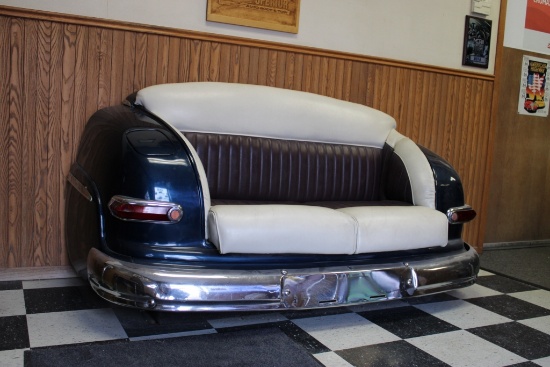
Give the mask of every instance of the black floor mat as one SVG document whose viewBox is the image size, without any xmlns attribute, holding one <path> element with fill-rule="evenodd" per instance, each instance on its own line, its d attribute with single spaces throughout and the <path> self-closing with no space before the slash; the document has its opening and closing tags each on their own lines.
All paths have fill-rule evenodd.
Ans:
<svg viewBox="0 0 550 367">
<path fill-rule="evenodd" d="M 276 328 L 237 331 L 206 335 L 147 341 L 127 341 L 93 344 L 64 346 L 47 348 L 37 348 L 25 352 L 25 367 L 31 367 L 62 366 L 67 367 L 77 366 L 82 367 L 118 366 L 122 367 L 141 366 L 206 366 L 210 367 L 221 366 L 286 366 L 322 366 L 308 352 L 298 346 L 282 332 Z"/>
<path fill-rule="evenodd" d="M 543 289 L 550 290 L 550 246 L 538 246 L 536 247 L 506 248 L 498 249 L 499 248 L 486 249 L 481 256 L 481 268 L 496 274 L 502 275 L 531 284 Z"/>
</svg>

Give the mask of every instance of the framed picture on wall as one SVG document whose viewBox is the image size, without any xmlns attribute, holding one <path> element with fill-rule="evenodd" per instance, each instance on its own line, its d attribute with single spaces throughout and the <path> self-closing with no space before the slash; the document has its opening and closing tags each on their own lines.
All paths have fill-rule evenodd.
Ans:
<svg viewBox="0 0 550 367">
<path fill-rule="evenodd" d="M 466 16 L 465 30 L 464 35 L 463 58 L 462 65 L 484 68 L 488 68 L 491 35 L 492 21 L 487 19 L 470 16 Z"/>
<path fill-rule="evenodd" d="M 207 20 L 211 21 L 259 28 L 292 33 L 298 33 L 300 0 L 207 0 Z"/>
</svg>

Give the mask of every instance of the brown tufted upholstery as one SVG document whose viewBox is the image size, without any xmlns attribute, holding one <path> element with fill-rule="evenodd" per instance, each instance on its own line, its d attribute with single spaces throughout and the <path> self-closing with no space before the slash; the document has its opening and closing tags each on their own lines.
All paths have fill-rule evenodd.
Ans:
<svg viewBox="0 0 550 367">
<path fill-rule="evenodd" d="M 212 199 L 218 202 L 226 200 L 245 202 L 313 202 L 317 205 L 337 208 L 348 206 L 355 201 L 359 205 L 367 205 L 375 200 L 380 206 L 380 199 L 411 202 L 409 181 L 405 179 L 405 187 L 388 185 L 391 191 L 380 193 L 380 186 L 382 178 L 382 159 L 386 159 L 388 168 L 384 170 L 384 181 L 393 182 L 388 176 L 402 174 L 403 165 L 391 152 L 391 148 L 386 147 L 384 152 L 376 148 L 242 136 L 198 133 L 185 133 L 186 137 L 194 147 L 204 166 Z"/>
</svg>

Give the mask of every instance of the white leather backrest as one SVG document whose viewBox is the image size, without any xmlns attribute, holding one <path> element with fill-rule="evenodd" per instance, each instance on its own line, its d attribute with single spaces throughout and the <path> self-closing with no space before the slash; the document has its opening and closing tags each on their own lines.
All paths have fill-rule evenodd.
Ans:
<svg viewBox="0 0 550 367">
<path fill-rule="evenodd" d="M 136 104 L 140 105 L 181 131 L 251 136 L 290 140 L 310 141 L 374 147 L 381 148 L 390 132 L 396 125 L 395 120 L 390 116 L 380 111 L 361 105 L 315 94 L 271 87 L 231 83 L 207 82 L 194 82 L 190 83 L 164 84 L 144 88 L 137 93 Z"/>
</svg>

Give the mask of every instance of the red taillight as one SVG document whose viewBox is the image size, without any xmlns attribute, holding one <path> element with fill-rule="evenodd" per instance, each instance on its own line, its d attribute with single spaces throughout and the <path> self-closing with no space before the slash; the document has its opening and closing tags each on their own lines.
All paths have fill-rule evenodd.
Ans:
<svg viewBox="0 0 550 367">
<path fill-rule="evenodd" d="M 122 220 L 133 221 L 161 222 L 168 223 L 178 223 L 183 217 L 183 210 L 181 206 L 174 203 L 148 200 L 138 199 L 117 195 L 111 199 L 108 206 L 113 216 Z"/>
<path fill-rule="evenodd" d="M 447 211 L 447 215 L 448 221 L 452 224 L 457 224 L 464 223 L 468 222 L 472 220 L 476 217 L 476 212 L 470 206 L 466 205 L 464 206 L 451 208 Z"/>
</svg>

